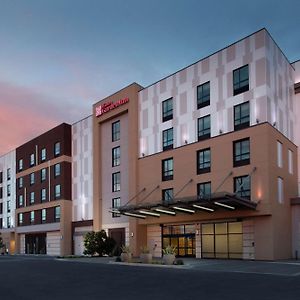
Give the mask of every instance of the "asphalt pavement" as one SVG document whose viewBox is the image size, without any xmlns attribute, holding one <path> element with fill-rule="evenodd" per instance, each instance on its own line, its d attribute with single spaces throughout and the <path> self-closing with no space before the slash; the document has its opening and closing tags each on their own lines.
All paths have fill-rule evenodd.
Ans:
<svg viewBox="0 0 300 300">
<path fill-rule="evenodd" d="M 269 300 L 267 299 L 278 300 L 300 299 L 300 262 L 296 261 L 265 262 L 249 261 L 183 259 L 186 265 L 169 267 L 156 265 L 150 267 L 139 264 L 128 265 L 115 263 L 113 258 L 85 258 L 57 259 L 49 257 L 29 256 L 0 256 L 0 268 L 2 272 L 0 283 L 0 299 L 25 299 L 109 299 L 140 299 L 147 300 L 153 299 L 157 300 L 164 299 L 206 299 L 213 300 L 218 299 Z"/>
</svg>

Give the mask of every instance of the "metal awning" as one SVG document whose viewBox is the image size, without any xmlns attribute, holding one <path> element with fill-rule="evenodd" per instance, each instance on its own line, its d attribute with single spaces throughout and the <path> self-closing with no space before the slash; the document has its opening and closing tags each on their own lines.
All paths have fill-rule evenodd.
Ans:
<svg viewBox="0 0 300 300">
<path fill-rule="evenodd" d="M 251 210 L 256 210 L 257 203 L 244 198 L 242 198 L 233 193 L 225 192 L 219 192 L 213 194 L 208 197 L 194 197 L 174 198 L 172 202 L 164 203 L 161 201 L 154 203 L 143 203 L 132 205 L 126 205 L 110 211 L 113 212 L 132 217 L 144 219 L 147 217 L 154 217 L 158 218 L 164 215 L 175 216 L 179 213 L 194 214 L 200 211 L 210 213 L 220 210 L 225 210 L 230 211 L 250 209 Z"/>
</svg>

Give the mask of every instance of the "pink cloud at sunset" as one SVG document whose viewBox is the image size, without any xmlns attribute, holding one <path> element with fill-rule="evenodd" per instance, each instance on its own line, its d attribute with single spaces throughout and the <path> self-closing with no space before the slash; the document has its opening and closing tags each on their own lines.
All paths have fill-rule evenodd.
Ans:
<svg viewBox="0 0 300 300">
<path fill-rule="evenodd" d="M 0 155 L 2 155 L 21 145 L 27 141 L 37 136 L 63 122 L 70 123 L 79 120 L 87 115 L 82 114 L 84 110 L 81 105 L 74 103 L 70 109 L 67 104 L 54 98 L 40 94 L 30 89 L 11 85 L 11 84 L 0 82 Z"/>
</svg>

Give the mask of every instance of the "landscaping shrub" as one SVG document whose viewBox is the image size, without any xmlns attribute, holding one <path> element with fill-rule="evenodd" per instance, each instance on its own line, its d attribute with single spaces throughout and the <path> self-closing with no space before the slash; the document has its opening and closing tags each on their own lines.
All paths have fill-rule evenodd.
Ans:
<svg viewBox="0 0 300 300">
<path fill-rule="evenodd" d="M 116 244 L 115 240 L 112 238 L 107 236 L 106 231 L 102 230 L 98 232 L 90 232 L 85 235 L 84 242 L 85 249 L 84 252 L 85 255 L 99 255 L 97 256 L 109 255 L 111 254 Z"/>
</svg>

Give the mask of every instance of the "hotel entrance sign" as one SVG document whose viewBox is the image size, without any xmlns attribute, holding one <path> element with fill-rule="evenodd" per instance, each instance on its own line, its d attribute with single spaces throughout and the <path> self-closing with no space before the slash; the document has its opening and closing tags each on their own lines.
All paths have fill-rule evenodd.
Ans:
<svg viewBox="0 0 300 300">
<path fill-rule="evenodd" d="M 104 103 L 96 107 L 96 117 L 98 117 L 120 106 L 129 102 L 129 98 L 127 97 L 122 99 L 121 99 L 115 102 L 110 102 Z"/>
</svg>

